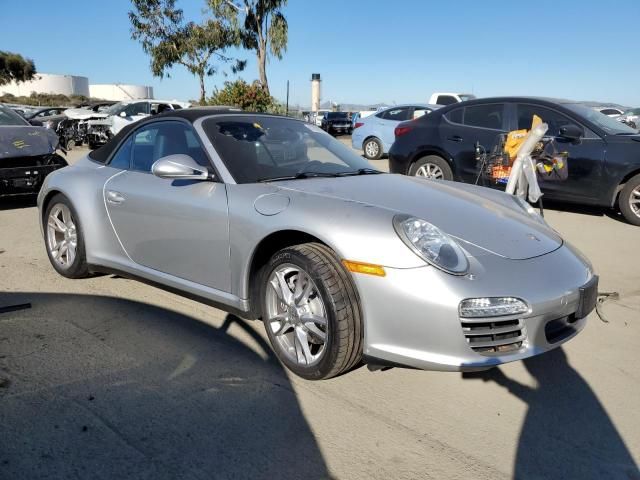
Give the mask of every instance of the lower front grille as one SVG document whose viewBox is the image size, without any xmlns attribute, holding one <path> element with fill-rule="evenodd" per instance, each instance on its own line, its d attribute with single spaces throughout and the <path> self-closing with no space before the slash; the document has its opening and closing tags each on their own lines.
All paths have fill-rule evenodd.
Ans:
<svg viewBox="0 0 640 480">
<path fill-rule="evenodd" d="M 462 320 L 462 329 L 466 339 L 471 349 L 478 353 L 483 354 L 506 353 L 516 351 L 520 349 L 526 337 L 524 329 L 524 324 L 522 320 L 517 319 L 514 320 L 474 321 Z"/>
</svg>

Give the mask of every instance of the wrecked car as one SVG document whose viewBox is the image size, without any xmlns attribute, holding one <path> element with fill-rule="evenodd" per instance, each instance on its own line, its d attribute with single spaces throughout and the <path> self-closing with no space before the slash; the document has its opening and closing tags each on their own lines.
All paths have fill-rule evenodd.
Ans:
<svg viewBox="0 0 640 480">
<path fill-rule="evenodd" d="M 86 141 L 92 149 L 104 144 L 125 126 L 152 115 L 166 111 L 187 108 L 189 104 L 173 101 L 166 101 L 147 99 L 138 99 L 119 102 L 100 112 L 83 109 L 71 109 L 64 113 L 71 119 L 78 121 L 77 129 L 81 132 L 86 132 Z"/>
<path fill-rule="evenodd" d="M 37 194 L 46 176 L 53 171 L 68 165 L 65 159 L 56 152 L 59 144 L 59 138 L 53 130 L 31 125 L 21 116 L 7 107 L 0 105 L 0 197 L 12 195 L 31 194 Z"/>
</svg>

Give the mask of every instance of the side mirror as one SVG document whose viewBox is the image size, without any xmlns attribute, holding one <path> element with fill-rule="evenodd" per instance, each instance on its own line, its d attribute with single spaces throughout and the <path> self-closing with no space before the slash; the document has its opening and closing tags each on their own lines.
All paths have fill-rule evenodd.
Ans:
<svg viewBox="0 0 640 480">
<path fill-rule="evenodd" d="M 126 112 L 125 111 L 121 111 L 123 112 L 120 112 L 119 116 L 123 118 L 126 118 L 127 116 Z"/>
<path fill-rule="evenodd" d="M 572 141 L 577 141 L 582 137 L 584 133 L 581 127 L 573 124 L 570 124 L 560 127 L 559 136 L 567 140 Z"/>
<path fill-rule="evenodd" d="M 154 175 L 160 178 L 171 179 L 204 180 L 212 180 L 213 176 L 208 171 L 198 164 L 190 156 L 183 154 L 174 154 L 158 159 L 152 166 L 151 170 Z"/>
<path fill-rule="evenodd" d="M 34 119 L 32 119 L 28 122 L 33 126 L 38 126 L 42 127 L 44 125 L 42 121 Z"/>
</svg>

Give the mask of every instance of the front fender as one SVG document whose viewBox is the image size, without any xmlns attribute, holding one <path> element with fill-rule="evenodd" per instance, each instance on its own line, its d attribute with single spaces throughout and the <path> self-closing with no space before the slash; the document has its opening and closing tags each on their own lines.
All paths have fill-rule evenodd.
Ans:
<svg viewBox="0 0 640 480">
<path fill-rule="evenodd" d="M 320 202 L 317 195 L 301 193 L 272 186 L 247 185 L 228 185 L 229 204 L 230 258 L 232 277 L 232 292 L 242 298 L 248 298 L 248 279 L 255 250 L 262 240 L 278 231 L 297 231 L 317 238 L 334 250 L 339 258 L 397 268 L 412 268 L 424 266 L 425 262 L 412 252 L 399 238 L 394 230 L 392 221 L 395 211 L 372 206 L 357 202 L 323 197 Z M 290 200 L 288 207 L 276 214 L 267 216 L 257 212 L 254 207 L 254 201 L 259 195 L 264 194 L 267 187 L 267 193 L 276 193 L 288 196 Z"/>
</svg>

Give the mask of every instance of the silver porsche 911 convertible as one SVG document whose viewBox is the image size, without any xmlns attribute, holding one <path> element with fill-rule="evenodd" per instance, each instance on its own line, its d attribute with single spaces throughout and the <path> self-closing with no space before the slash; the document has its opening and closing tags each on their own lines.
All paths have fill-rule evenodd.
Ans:
<svg viewBox="0 0 640 480">
<path fill-rule="evenodd" d="M 479 370 L 543 353 L 574 337 L 583 327 L 597 297 L 597 279 L 588 260 L 553 231 L 533 209 L 518 198 L 486 188 L 382 173 L 317 127 L 293 119 L 224 109 L 200 108 L 166 112 L 125 127 L 112 141 L 72 166 L 49 174 L 37 200 L 50 264 L 62 275 L 75 279 L 99 272 L 113 273 L 147 282 L 248 318 L 261 319 L 277 356 L 290 370 L 307 379 L 326 379 L 363 364 L 449 371 Z"/>
</svg>

